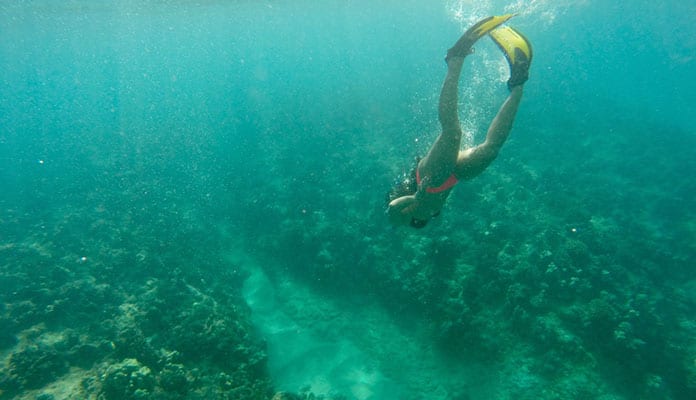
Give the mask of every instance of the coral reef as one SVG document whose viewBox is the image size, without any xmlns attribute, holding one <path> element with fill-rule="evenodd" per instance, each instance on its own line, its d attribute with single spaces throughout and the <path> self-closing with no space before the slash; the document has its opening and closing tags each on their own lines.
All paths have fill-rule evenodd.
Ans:
<svg viewBox="0 0 696 400">
<path fill-rule="evenodd" d="M 10 355 L 8 372 L 10 381 L 16 384 L 17 388 L 22 389 L 31 389 L 38 388 L 54 380 L 68 371 L 68 364 L 62 355 L 54 349 L 39 347 L 41 346 L 31 346 Z M 8 391 L 13 392 L 12 387 Z"/>
<path fill-rule="evenodd" d="M 459 192 L 467 213 L 456 214 L 459 204 L 450 206 L 440 226 L 435 222 L 426 235 L 378 230 L 366 221 L 359 230 L 355 225 L 330 224 L 330 211 L 318 208 L 310 213 L 285 212 L 276 218 L 284 222 L 280 229 L 255 242 L 264 254 L 298 254 L 298 258 L 277 260 L 285 272 L 320 291 L 354 301 L 368 295 L 396 312 L 418 316 L 433 325 L 435 338 L 444 354 L 456 354 L 451 362 L 461 362 L 461 355 L 494 364 L 522 357 L 531 376 L 550 388 L 545 392 L 525 390 L 529 398 L 596 398 L 605 393 L 630 398 L 691 398 L 694 394 L 694 327 L 682 317 L 696 306 L 696 302 L 684 295 L 685 282 L 695 281 L 683 255 L 693 251 L 693 246 L 671 233 L 666 241 L 650 215 L 639 214 L 626 197 L 605 191 L 616 185 L 642 199 L 642 205 L 662 202 L 659 190 L 639 192 L 610 174 L 577 179 L 573 188 L 565 185 L 564 174 L 550 165 L 568 166 L 554 157 L 552 162 L 521 164 L 517 159 L 504 168 L 495 168 L 476 180 L 477 195 Z M 318 203 L 341 204 L 344 200 L 325 194 Z M 623 209 L 608 209 L 597 199 L 610 198 Z M 603 143 L 605 152 L 616 151 L 615 144 Z M 380 217 L 369 214 L 357 218 L 364 221 Z M 345 175 L 337 186 L 352 178 Z M 553 195 L 549 188 L 556 187 L 560 191 Z M 348 209 L 340 219 L 349 219 Z M 688 162 L 682 153 L 679 162 Z"/>
<path fill-rule="evenodd" d="M 99 394 L 99 398 L 105 400 L 111 400 L 122 399 L 126 400 L 145 399 L 149 399 L 154 389 L 156 380 L 148 367 L 144 366 L 134 359 L 126 359 L 121 362 L 109 365 L 100 377 L 101 383 L 101 390 Z"/>
<path fill-rule="evenodd" d="M 11 297 L 6 297 L 0 315 L 3 325 L 1 343 L 9 367 L 0 374 L 0 394 L 25 399 L 30 395 L 63 398 L 67 389 L 75 398 L 108 399 L 189 399 L 221 398 L 255 400 L 267 400 L 272 393 L 265 368 L 266 357 L 262 340 L 257 338 L 249 320 L 249 311 L 240 293 L 243 276 L 225 270 L 217 275 L 223 280 L 205 284 L 200 270 L 183 273 L 176 269 L 157 278 L 125 280 L 107 283 L 108 276 L 95 276 L 83 260 L 66 257 L 54 265 L 46 264 L 46 271 L 57 269 L 54 273 L 37 273 L 33 266 L 37 256 L 31 252 L 35 238 L 11 246 L 13 252 L 27 255 L 26 262 L 0 265 L 0 273 L 16 290 Z M 63 380 L 80 383 L 67 388 L 60 388 Z M 197 282 L 199 287 L 189 284 L 189 279 Z M 202 269 L 215 267 L 201 264 Z"/>
</svg>

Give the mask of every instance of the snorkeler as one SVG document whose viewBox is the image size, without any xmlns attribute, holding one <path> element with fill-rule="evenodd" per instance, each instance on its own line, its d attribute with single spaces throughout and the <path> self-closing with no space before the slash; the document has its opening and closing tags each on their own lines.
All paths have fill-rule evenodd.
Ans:
<svg viewBox="0 0 696 400">
<path fill-rule="evenodd" d="M 483 19 L 467 30 L 448 52 L 445 59 L 448 69 L 439 100 L 439 119 L 442 131 L 426 155 L 418 161 L 411 175 L 390 191 L 387 213 L 391 222 L 396 225 L 409 225 L 415 228 L 423 228 L 431 218 L 438 215 L 453 187 L 459 180 L 470 180 L 482 173 L 496 157 L 507 138 L 512 126 L 523 92 L 523 84 L 528 80 L 528 71 L 532 58 L 531 43 L 521 34 L 509 26 L 499 26 L 511 18 L 513 13 L 500 16 L 493 16 Z M 510 93 L 490 125 L 484 142 L 474 147 L 459 151 L 462 133 L 458 115 L 458 83 L 465 57 L 473 52 L 472 45 L 487 33 L 503 52 L 510 66 L 511 75 L 507 83 Z"/>
</svg>

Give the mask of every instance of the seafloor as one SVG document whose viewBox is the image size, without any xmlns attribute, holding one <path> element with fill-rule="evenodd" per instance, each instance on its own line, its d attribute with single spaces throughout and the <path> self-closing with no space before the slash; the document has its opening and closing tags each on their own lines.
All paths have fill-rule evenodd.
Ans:
<svg viewBox="0 0 696 400">
<path fill-rule="evenodd" d="M 158 182 L 130 173 L 101 176 L 120 190 L 89 190 L 90 182 L 69 177 L 33 177 L 32 202 L 3 207 L 0 252 L 1 397 L 21 399 L 270 399 L 275 390 L 303 391 L 299 398 L 428 399 L 690 399 L 696 392 L 696 294 L 693 277 L 694 211 L 683 209 L 694 182 L 677 189 L 660 177 L 666 171 L 695 168 L 689 151 L 673 152 L 661 171 L 644 169 L 639 175 L 608 173 L 623 168 L 605 157 L 620 149 L 629 154 L 644 143 L 613 143 L 614 137 L 578 139 L 568 145 L 602 150 L 586 153 L 584 171 L 601 163 L 606 173 L 581 175 L 547 149 L 542 160 L 523 153 L 507 157 L 505 168 L 493 168 L 476 181 L 476 190 L 458 190 L 456 205 L 449 206 L 442 221 L 425 234 L 385 229 L 377 199 L 368 215 L 354 207 L 355 198 L 348 192 L 326 192 L 312 203 L 297 202 L 289 191 L 263 209 L 264 221 L 273 221 L 273 229 L 247 221 L 222 224 L 220 204 L 194 204 L 185 193 L 172 193 L 191 177 L 157 175 Z M 677 133 L 653 147 L 654 151 L 678 147 L 676 142 L 690 139 Z M 343 187 L 340 174 L 324 174 L 325 186 Z M 655 213 L 686 213 L 692 218 L 655 218 Z M 638 136 L 642 127 L 621 121 Z M 665 190 L 685 197 L 662 198 Z M 51 165 L 36 165 L 36 174 Z M 551 131 L 537 134 L 541 142 Z"/>
</svg>

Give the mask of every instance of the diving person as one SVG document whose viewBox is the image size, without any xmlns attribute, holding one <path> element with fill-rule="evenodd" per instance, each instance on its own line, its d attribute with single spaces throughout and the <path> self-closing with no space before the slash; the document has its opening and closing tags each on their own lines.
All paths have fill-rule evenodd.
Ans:
<svg viewBox="0 0 696 400">
<path fill-rule="evenodd" d="M 514 15 L 507 14 L 483 19 L 467 30 L 448 52 L 445 59 L 448 68 L 439 99 L 439 120 L 442 131 L 424 157 L 418 161 L 410 176 L 393 188 L 389 194 L 387 212 L 390 222 L 395 225 L 409 225 L 415 228 L 423 228 L 431 218 L 439 214 L 452 189 L 458 181 L 470 180 L 482 173 L 493 161 L 509 135 L 523 92 L 523 84 L 528 80 L 528 72 L 532 57 L 531 43 L 520 33 L 510 26 L 500 26 Z M 510 77 L 507 83 L 510 92 L 489 127 L 484 142 L 474 147 L 460 150 L 462 131 L 458 116 L 458 84 L 465 57 L 474 52 L 472 47 L 475 42 L 487 33 L 503 52 L 510 66 Z"/>
</svg>

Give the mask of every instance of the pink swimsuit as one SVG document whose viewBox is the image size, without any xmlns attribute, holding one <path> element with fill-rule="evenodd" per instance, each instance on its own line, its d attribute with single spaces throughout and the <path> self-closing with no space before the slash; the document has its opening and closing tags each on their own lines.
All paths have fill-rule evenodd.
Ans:
<svg viewBox="0 0 696 400">
<path fill-rule="evenodd" d="M 429 193 L 439 193 L 447 190 L 452 188 L 459 181 L 454 174 L 451 174 L 447 180 L 444 183 L 437 187 L 428 187 L 424 190 Z M 416 170 L 416 181 L 419 186 L 420 184 L 421 180 L 418 168 Z"/>
</svg>

